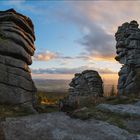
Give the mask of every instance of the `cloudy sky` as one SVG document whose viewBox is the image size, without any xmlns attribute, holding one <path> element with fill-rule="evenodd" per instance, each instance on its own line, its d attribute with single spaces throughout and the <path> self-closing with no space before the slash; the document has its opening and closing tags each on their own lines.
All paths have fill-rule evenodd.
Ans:
<svg viewBox="0 0 140 140">
<path fill-rule="evenodd" d="M 33 58 L 33 63 L 31 66 L 33 78 L 63 79 L 68 79 L 72 77 L 74 73 L 79 72 L 86 69 L 91 69 L 98 70 L 101 75 L 106 79 L 117 79 L 117 73 L 121 66 L 114 58 L 115 56 L 115 40 L 114 35 L 117 30 L 118 26 L 127 21 L 136 20 L 140 23 L 140 2 L 138 1 L 133 2 L 133 1 L 79 1 L 52 1 L 46 0 L 38 1 L 16 0 L 12 0 L 6 1 L 2 0 L 0 3 L 0 9 L 5 10 L 11 8 L 13 8 L 19 12 L 31 18 L 34 24 L 35 28 L 36 42 L 35 40 L 36 52 Z"/>
</svg>

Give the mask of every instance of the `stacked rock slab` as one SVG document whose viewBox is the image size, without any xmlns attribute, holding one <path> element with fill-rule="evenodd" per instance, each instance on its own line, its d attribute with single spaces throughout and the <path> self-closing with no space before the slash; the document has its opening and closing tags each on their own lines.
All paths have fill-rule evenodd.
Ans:
<svg viewBox="0 0 140 140">
<path fill-rule="evenodd" d="M 103 82 L 100 76 L 97 71 L 91 70 L 86 70 L 81 73 L 76 73 L 74 78 L 72 80 L 70 84 L 68 85 L 70 85 L 68 99 L 69 102 L 75 102 L 78 96 L 79 97 L 84 97 L 89 96 L 98 97 L 102 97 L 103 95 Z"/>
<path fill-rule="evenodd" d="M 140 94 L 140 29 L 137 27 L 139 26 L 137 22 L 136 21 L 132 21 L 129 23 L 125 22 L 127 23 L 122 24 L 122 26 L 118 27 L 118 30 L 115 35 L 117 43 L 116 42 L 117 55 L 115 59 L 121 63 L 122 65 L 122 67 L 119 73 L 118 88 L 118 93 L 119 95 L 126 94 L 124 95 L 133 94 Z"/>
<path fill-rule="evenodd" d="M 36 89 L 31 77 L 31 73 L 29 68 L 28 65 L 32 64 L 32 61 L 31 56 L 33 56 L 35 50 L 34 43 L 35 39 L 34 32 L 34 28 L 31 20 L 27 17 L 18 13 L 13 9 L 10 9 L 6 11 L 0 11 L 0 103 L 6 103 L 15 105 L 18 104 L 28 104 L 32 105 L 33 102 Z"/>
</svg>

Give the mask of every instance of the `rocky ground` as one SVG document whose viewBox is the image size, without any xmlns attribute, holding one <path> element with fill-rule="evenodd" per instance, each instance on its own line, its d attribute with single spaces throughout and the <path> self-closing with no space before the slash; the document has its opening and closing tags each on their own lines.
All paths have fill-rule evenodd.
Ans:
<svg viewBox="0 0 140 140">
<path fill-rule="evenodd" d="M 23 117 L 11 118 L 7 118 L 6 121 L 1 124 L 2 130 L 6 140 L 107 140 L 105 139 L 112 140 L 138 140 L 140 139 L 140 135 L 136 135 L 132 134 L 125 130 L 113 125 L 110 125 L 109 123 L 93 119 L 84 121 L 79 119 L 75 119 L 71 118 L 63 113 L 59 112 L 55 112 L 57 113 L 42 114 L 38 115 L 34 115 Z"/>
<path fill-rule="evenodd" d="M 0 132 L 0 140 L 107 140 L 140 140 L 140 101 L 136 101 L 134 102 L 127 99 L 123 100 L 123 105 L 120 100 L 114 99 L 107 102 L 101 103 L 98 105 L 90 107 L 85 107 L 75 110 L 69 114 L 61 112 L 46 113 L 17 117 L 6 117 L 5 119 L 1 119 Z"/>
</svg>

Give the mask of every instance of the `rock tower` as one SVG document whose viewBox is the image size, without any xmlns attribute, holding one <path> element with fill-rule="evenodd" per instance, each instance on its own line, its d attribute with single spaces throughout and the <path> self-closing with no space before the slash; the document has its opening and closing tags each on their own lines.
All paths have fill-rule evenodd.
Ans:
<svg viewBox="0 0 140 140">
<path fill-rule="evenodd" d="M 36 89 L 31 77 L 31 72 L 28 66 L 32 64 L 32 60 L 31 58 L 34 54 L 35 49 L 34 44 L 35 38 L 34 31 L 34 27 L 30 18 L 18 13 L 13 9 L 10 9 L 6 11 L 0 11 L 0 104 L 1 104 L 5 103 L 14 105 L 19 104 L 31 105 L 31 107 L 34 100 L 34 96 L 36 91 Z"/>
<path fill-rule="evenodd" d="M 103 95 L 103 82 L 100 76 L 97 71 L 91 70 L 86 70 L 81 73 L 76 73 L 74 78 L 72 80 L 70 84 L 68 85 L 70 85 L 69 92 L 68 96 L 67 96 L 64 104 L 71 106 L 76 103 L 78 98 L 83 98 L 83 99 L 87 97 L 102 97 Z"/>
<path fill-rule="evenodd" d="M 139 24 L 138 25 L 137 21 L 131 21 L 130 23 L 126 22 L 127 23 L 122 24 L 122 26 L 118 27 L 118 30 L 115 35 L 117 43 L 116 44 L 116 50 L 117 56 L 114 58 L 122 64 L 122 67 L 119 73 L 118 88 L 118 93 L 119 95 L 126 94 L 124 95 L 133 94 L 140 94 L 140 29 L 138 28 Z"/>
</svg>

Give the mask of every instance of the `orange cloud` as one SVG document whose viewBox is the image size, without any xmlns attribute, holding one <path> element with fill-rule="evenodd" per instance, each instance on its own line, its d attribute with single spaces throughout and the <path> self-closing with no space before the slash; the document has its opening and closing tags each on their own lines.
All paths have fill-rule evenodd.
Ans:
<svg viewBox="0 0 140 140">
<path fill-rule="evenodd" d="M 109 56 L 99 56 L 101 55 L 97 56 L 99 55 L 95 56 L 91 55 L 92 56 L 87 56 L 87 60 L 90 62 L 99 61 L 115 61 L 114 56 L 115 55 Z"/>
<path fill-rule="evenodd" d="M 68 80 L 73 78 L 74 76 L 74 74 L 36 74 L 32 73 L 33 80 L 34 79 L 68 79 Z"/>
<path fill-rule="evenodd" d="M 35 61 L 48 61 L 56 58 L 57 56 L 57 54 L 49 51 L 45 51 L 47 52 L 42 52 L 35 55 L 33 58 Z"/>
</svg>

